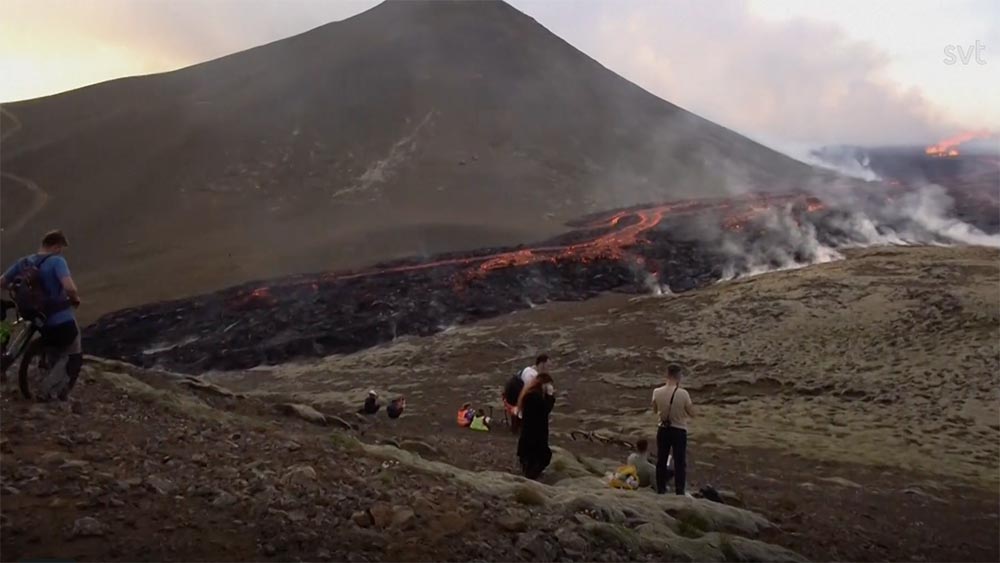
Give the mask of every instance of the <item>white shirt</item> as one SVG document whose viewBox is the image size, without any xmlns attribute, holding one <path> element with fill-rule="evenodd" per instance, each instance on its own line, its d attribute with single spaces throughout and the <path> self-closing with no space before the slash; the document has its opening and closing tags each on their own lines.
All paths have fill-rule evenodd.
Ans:
<svg viewBox="0 0 1000 563">
<path fill-rule="evenodd" d="M 539 375 L 537 370 L 532 365 L 523 369 L 520 375 L 525 387 L 526 388 Z M 549 394 L 554 394 L 554 386 L 551 384 L 545 384 L 545 392 Z M 515 408 L 515 412 L 518 417 L 522 417 L 522 413 Z"/>
<path fill-rule="evenodd" d="M 522 369 L 521 378 L 526 388 L 539 374 L 538 371 L 532 366 Z M 554 386 L 551 384 L 546 384 L 544 388 L 547 394 L 554 394 Z"/>
<path fill-rule="evenodd" d="M 526 388 L 538 375 L 538 372 L 532 365 L 523 369 L 521 373 L 521 378 Z"/>
</svg>

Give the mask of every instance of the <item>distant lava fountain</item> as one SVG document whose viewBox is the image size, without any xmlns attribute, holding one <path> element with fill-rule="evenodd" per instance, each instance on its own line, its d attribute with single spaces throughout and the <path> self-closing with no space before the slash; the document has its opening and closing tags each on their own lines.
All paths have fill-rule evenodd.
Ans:
<svg viewBox="0 0 1000 563">
<path fill-rule="evenodd" d="M 958 147 L 962 144 L 973 140 L 986 138 L 991 135 L 990 131 L 984 129 L 974 131 L 966 131 L 940 141 L 935 144 L 930 146 L 925 149 L 925 154 L 932 157 L 955 157 L 959 156 Z"/>
</svg>

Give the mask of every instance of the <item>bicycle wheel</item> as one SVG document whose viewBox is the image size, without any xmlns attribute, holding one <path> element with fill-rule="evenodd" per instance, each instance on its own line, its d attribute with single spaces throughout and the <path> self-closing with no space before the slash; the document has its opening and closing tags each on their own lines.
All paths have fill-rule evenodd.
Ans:
<svg viewBox="0 0 1000 563">
<path fill-rule="evenodd" d="M 26 400 L 30 400 L 34 397 L 48 374 L 48 361 L 46 350 L 40 339 L 35 339 L 29 343 L 23 354 L 19 369 L 19 386 L 21 394 Z"/>
<path fill-rule="evenodd" d="M 0 354 L 0 375 L 5 381 L 7 369 L 16 362 L 18 358 L 22 355 L 34 335 L 36 329 L 32 323 L 22 321 L 15 325 L 8 336 L 7 341 L 3 344 L 2 354 Z"/>
</svg>

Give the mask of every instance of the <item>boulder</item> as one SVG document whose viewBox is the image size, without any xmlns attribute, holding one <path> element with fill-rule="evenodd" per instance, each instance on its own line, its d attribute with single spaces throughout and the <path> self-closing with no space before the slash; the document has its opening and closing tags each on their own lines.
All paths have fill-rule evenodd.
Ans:
<svg viewBox="0 0 1000 563">
<path fill-rule="evenodd" d="M 392 517 L 392 527 L 403 530 L 407 529 L 413 526 L 415 519 L 415 514 L 413 510 L 408 507 L 394 507 L 394 513 Z"/>
<path fill-rule="evenodd" d="M 234 392 L 194 376 L 184 376 L 178 383 L 189 388 L 199 391 L 203 391 L 220 397 L 231 398 L 244 398 L 245 395 L 233 393 Z"/>
<path fill-rule="evenodd" d="M 344 430 L 354 430 L 354 425 L 350 423 L 342 418 L 334 415 L 324 415 L 326 419 L 326 423 L 331 426 L 340 428 Z"/>
<path fill-rule="evenodd" d="M 728 505 L 743 508 L 745 507 L 745 503 L 740 495 L 730 490 L 719 490 L 718 493 L 724 503 Z"/>
<path fill-rule="evenodd" d="M 818 480 L 835 484 L 841 486 L 851 488 L 863 488 L 860 484 L 838 476 L 832 477 L 823 477 Z"/>
<path fill-rule="evenodd" d="M 216 507 L 226 507 L 234 505 L 238 502 L 238 498 L 229 492 L 223 490 L 219 490 L 216 495 L 211 504 Z"/>
<path fill-rule="evenodd" d="M 460 534 L 468 525 L 470 519 L 455 511 L 448 511 L 435 518 L 430 519 L 427 524 L 427 528 L 430 533 L 431 537 L 440 538 Z"/>
<path fill-rule="evenodd" d="M 536 530 L 520 534 L 517 539 L 515 546 L 518 550 L 530 557 L 531 561 L 554 561 L 558 555 L 558 547 L 548 541 L 546 535 Z"/>
<path fill-rule="evenodd" d="M 555 537 L 561 547 L 570 554 L 582 554 L 587 552 L 589 548 L 588 542 L 577 533 L 566 527 L 556 530 Z"/>
<path fill-rule="evenodd" d="M 145 483 L 150 489 L 162 495 L 169 495 L 174 493 L 177 489 L 174 483 L 162 476 L 158 475 L 152 475 L 146 478 Z"/>
<path fill-rule="evenodd" d="M 540 506 L 547 503 L 547 499 L 543 489 L 538 486 L 534 486 L 526 483 L 525 484 L 514 487 L 512 496 L 514 501 L 520 504 L 530 506 Z"/>
<path fill-rule="evenodd" d="M 311 406 L 295 403 L 284 403 L 276 406 L 278 411 L 288 416 L 293 416 L 314 424 L 327 426 L 327 417 L 312 407 Z"/>
<path fill-rule="evenodd" d="M 389 527 L 392 524 L 395 513 L 394 509 L 390 504 L 383 502 L 375 502 L 369 509 L 369 513 L 375 526 L 382 529 Z"/>
<path fill-rule="evenodd" d="M 82 537 L 95 537 L 104 536 L 107 532 L 105 525 L 94 517 L 83 517 L 75 521 L 71 533 L 71 537 L 75 538 Z"/>
<path fill-rule="evenodd" d="M 597 497 L 586 495 L 574 498 L 567 503 L 565 510 L 568 515 L 582 513 L 597 521 L 616 523 L 623 523 L 626 519 L 624 512 L 620 509 L 607 503 L 602 503 Z"/>
<path fill-rule="evenodd" d="M 495 521 L 498 527 L 509 532 L 523 532 L 527 530 L 527 524 L 525 521 L 526 516 L 512 513 L 506 513 L 498 517 Z"/>
<path fill-rule="evenodd" d="M 360 527 L 365 528 L 369 527 L 373 524 L 373 520 L 371 514 L 367 511 L 357 511 L 353 513 L 351 518 L 354 523 Z"/>
<path fill-rule="evenodd" d="M 95 431 L 88 431 L 76 436 L 75 441 L 82 445 L 91 444 L 101 440 L 102 438 L 102 433 Z"/>
<path fill-rule="evenodd" d="M 911 487 L 903 490 L 902 491 L 903 494 L 912 495 L 923 497 L 934 501 L 946 504 L 948 503 L 945 499 L 931 494 L 921 490 L 921 489 L 915 487 Z"/>
<path fill-rule="evenodd" d="M 67 460 L 58 468 L 62 470 L 81 471 L 81 472 L 86 471 L 90 464 L 86 461 L 80 460 Z"/>
<path fill-rule="evenodd" d="M 399 448 L 419 454 L 423 456 L 439 456 L 440 452 L 434 447 L 424 442 L 416 440 L 406 440 L 399 443 Z"/>
<path fill-rule="evenodd" d="M 318 488 L 317 475 L 316 471 L 310 465 L 295 465 L 288 469 L 281 478 L 281 484 L 287 487 L 297 488 L 311 490 Z"/>
</svg>

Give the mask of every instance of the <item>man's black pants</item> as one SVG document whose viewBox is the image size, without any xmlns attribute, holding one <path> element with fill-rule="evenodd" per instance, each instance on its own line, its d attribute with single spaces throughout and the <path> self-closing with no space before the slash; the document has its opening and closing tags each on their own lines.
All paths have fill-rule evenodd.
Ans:
<svg viewBox="0 0 1000 563">
<path fill-rule="evenodd" d="M 686 476 L 686 452 L 687 434 L 686 430 L 675 428 L 667 428 L 660 426 L 657 433 L 657 455 L 656 472 L 657 492 L 663 495 L 666 491 L 666 484 L 672 474 L 667 465 L 668 457 L 672 452 L 674 460 L 674 469 L 673 474 L 675 481 L 675 493 L 682 496 L 685 492 Z"/>
</svg>

